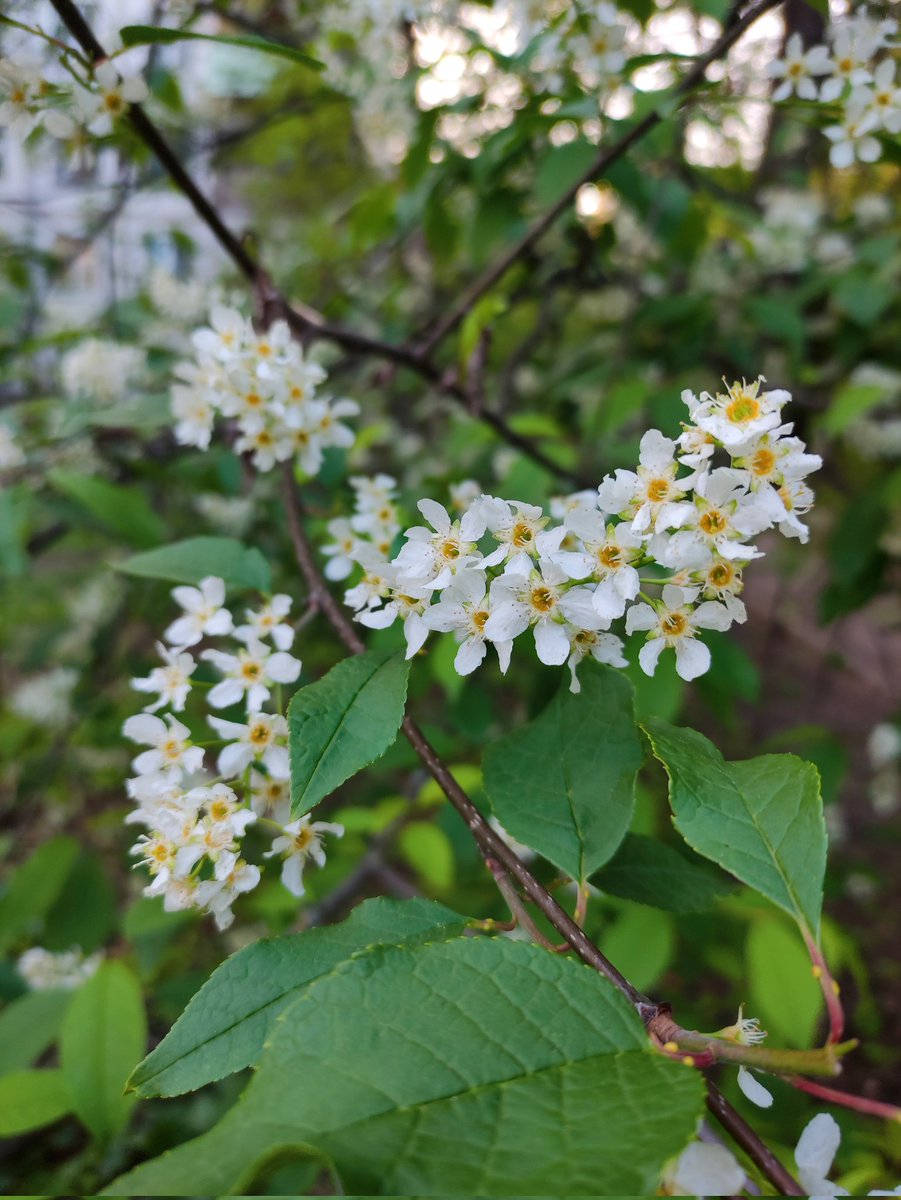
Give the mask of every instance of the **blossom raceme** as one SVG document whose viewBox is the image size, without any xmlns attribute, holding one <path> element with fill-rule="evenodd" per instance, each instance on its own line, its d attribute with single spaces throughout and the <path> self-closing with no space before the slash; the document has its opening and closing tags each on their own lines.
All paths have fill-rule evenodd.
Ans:
<svg viewBox="0 0 901 1200">
<path fill-rule="evenodd" d="M 829 154 L 831 164 L 837 168 L 849 167 L 856 161 L 869 163 L 881 158 L 882 148 L 876 135 L 881 132 L 896 134 L 901 131 L 901 87 L 895 83 L 896 65 L 892 57 L 880 57 L 891 47 L 898 27 L 896 20 L 875 18 L 862 6 L 839 18 L 827 31 L 828 42 L 805 48 L 798 32 L 788 39 L 783 57 L 771 63 L 767 72 L 775 80 L 774 101 L 783 101 L 795 94 L 802 100 L 840 106 L 838 123 L 825 127 L 824 134 L 831 144 Z"/>
<path fill-rule="evenodd" d="M 233 922 L 232 904 L 261 881 L 261 866 L 249 860 L 244 844 L 249 828 L 266 829 L 274 839 L 268 857 L 279 857 L 284 884 L 297 896 L 303 895 L 302 870 L 308 860 L 324 865 L 323 831 L 340 836 L 341 826 L 290 822 L 290 764 L 287 745 L 286 700 L 282 700 L 280 687 L 297 681 L 302 663 L 288 651 L 294 642 L 290 597 L 279 593 L 244 611 L 246 622 L 236 627 L 222 578 L 208 575 L 195 586 L 178 586 L 171 593 L 182 614 L 169 624 L 158 647 L 164 663 L 131 684 L 151 699 L 143 711 L 127 718 L 122 733 L 141 749 L 132 762 L 133 776 L 126 781 L 126 791 L 135 806 L 126 816 L 126 823 L 144 826 L 131 851 L 151 877 L 144 894 L 161 897 L 166 911 L 198 907 L 211 915 L 221 931 Z M 215 772 L 192 732 L 206 707 L 206 721 L 215 737 Z M 222 676 L 217 683 L 196 684 L 194 677 L 201 664 L 209 664 Z"/>
<path fill-rule="evenodd" d="M 178 443 L 208 449 L 217 419 L 225 419 L 232 432 L 235 450 L 248 455 L 257 471 L 270 471 L 279 463 L 293 461 L 310 477 L 318 474 L 327 447 L 349 448 L 355 437 L 342 418 L 357 416 L 359 408 L 355 402 L 316 393 L 326 376 L 322 366 L 307 360 L 284 321 L 275 321 L 268 330 L 260 332 L 238 310 L 218 305 L 210 313 L 209 325 L 195 331 L 192 337 L 195 358 L 176 366 L 177 381 L 171 389 L 171 408 Z"/>
<path fill-rule="evenodd" d="M 492 644 L 505 672 L 516 640 L 531 631 L 539 660 L 548 665 L 569 664 L 572 691 L 578 691 L 577 667 L 587 656 L 618 667 L 626 664 L 622 634 L 645 636 L 637 658 L 643 671 L 652 676 L 663 653 L 672 649 L 679 676 L 690 681 L 709 669 L 711 657 L 702 635 L 707 631 L 723 632 L 748 618 L 742 596 L 744 569 L 764 553 L 754 540 L 769 529 L 805 542 L 809 532 L 802 518 L 814 501 L 805 479 L 822 465 L 782 417 L 791 393 L 771 388 L 760 378 L 735 382 L 716 393 L 682 393 L 689 416 L 676 440 L 653 428 L 642 436 L 637 470 L 618 469 L 595 490 L 554 501 L 550 516 L 539 506 L 495 496 L 468 494 L 456 517 L 434 499 L 421 499 L 417 506 L 429 524 L 410 527 L 393 559 L 385 547 L 391 540 L 361 519 L 360 498 L 372 492 L 375 497 L 367 512 L 383 503 L 394 522 L 393 481 L 357 485 L 359 511 L 350 518 L 336 518 L 327 526 L 335 541 L 325 548 L 330 578 L 343 579 L 359 572 L 344 594 L 358 621 L 373 629 L 403 622 L 408 658 L 420 651 L 431 632 L 452 634 L 459 644 L 454 669 L 467 676 L 484 661 Z"/>
</svg>

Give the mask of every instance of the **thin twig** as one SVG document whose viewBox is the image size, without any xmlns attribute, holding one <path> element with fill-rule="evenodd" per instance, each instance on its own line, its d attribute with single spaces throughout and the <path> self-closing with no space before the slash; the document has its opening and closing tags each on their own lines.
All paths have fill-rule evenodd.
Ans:
<svg viewBox="0 0 901 1200">
<path fill-rule="evenodd" d="M 581 187 L 604 177 L 612 166 L 626 155 L 632 147 L 666 119 L 669 110 L 655 109 L 649 113 L 609 148 L 604 148 L 583 175 L 567 189 L 554 205 L 538 218 L 517 242 L 467 288 L 462 297 L 436 325 L 420 347 L 421 353 L 428 359 L 447 334 L 457 327 L 480 299 L 506 275 L 507 271 L 541 239 L 571 205 Z M 752 23 L 783 0 L 759 0 L 745 15 L 731 24 L 705 54 L 701 55 L 676 89 L 676 96 L 682 104 L 704 80 L 708 67 L 721 58 Z"/>
</svg>

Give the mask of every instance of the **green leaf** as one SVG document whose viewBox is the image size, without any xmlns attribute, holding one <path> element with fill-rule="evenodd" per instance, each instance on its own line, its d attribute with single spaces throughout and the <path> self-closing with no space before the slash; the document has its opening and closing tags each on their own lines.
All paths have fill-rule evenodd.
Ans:
<svg viewBox="0 0 901 1200">
<path fill-rule="evenodd" d="M 821 989 L 812 974 L 810 958 L 797 932 L 787 926 L 781 918 L 771 916 L 756 919 L 752 922 L 747 939 L 746 954 L 749 985 L 749 1010 L 760 1018 L 762 1026 L 779 1042 L 805 1049 L 814 1046 L 814 1035 L 824 1006 Z"/>
<path fill-rule="evenodd" d="M 467 938 L 412 948 L 383 948 L 347 963 L 317 983 L 279 1019 L 244 1097 L 212 1131 L 119 1178 L 105 1188 L 105 1195 L 241 1194 L 257 1164 L 298 1144 L 315 1146 L 332 1159 L 349 1195 L 653 1194 L 665 1162 L 688 1142 L 703 1107 L 703 1082 L 698 1075 L 650 1050 L 644 1026 L 626 999 L 594 971 L 535 946 L 503 939 Z"/>
<path fill-rule="evenodd" d="M 820 422 L 821 428 L 830 436 L 835 437 L 842 434 L 861 417 L 885 400 L 886 392 L 882 386 L 848 383 L 837 391 Z"/>
<path fill-rule="evenodd" d="M 292 790 L 292 817 L 302 815 L 354 774 L 380 757 L 394 741 L 404 713 L 409 665 L 400 653 L 390 649 L 368 651 L 340 662 L 321 679 L 300 689 L 292 699 L 288 711 Z"/>
<path fill-rule="evenodd" d="M 432 891 L 443 892 L 453 886 L 455 869 L 453 846 L 447 834 L 435 824 L 430 822 L 418 822 L 406 826 L 400 831 L 397 841 L 398 850 L 403 859 L 416 871 Z"/>
<path fill-rule="evenodd" d="M 234 539 L 219 537 L 195 537 L 152 550 L 114 564 L 116 569 L 129 575 L 173 581 L 178 583 L 197 584 L 206 576 L 222 577 L 228 587 L 268 592 L 271 588 L 271 573 L 269 565 L 257 548 L 245 546 Z"/>
<path fill-rule="evenodd" d="M 497 818 L 514 838 L 522 840 L 573 878 L 584 880 L 612 857 L 628 829 L 633 810 L 636 775 L 644 755 L 634 718 L 632 690 L 620 672 L 591 663 L 582 673 L 582 692 L 574 696 L 564 687 L 534 722 L 496 741 L 484 754 L 485 787 Z"/>
<path fill-rule="evenodd" d="M 121 28 L 120 33 L 123 45 L 127 47 L 156 44 L 168 44 L 188 40 L 196 40 L 245 48 L 283 58 L 317 71 L 323 70 L 324 66 L 319 60 L 289 45 L 250 35 L 242 37 L 200 34 L 192 31 L 141 25 L 132 25 Z"/>
<path fill-rule="evenodd" d="M 609 894 L 676 913 L 689 913 L 707 910 L 732 890 L 728 880 L 716 878 L 711 872 L 689 861 L 671 847 L 653 838 L 629 833 L 626 837 L 613 859 L 592 877 L 592 883 Z"/>
<path fill-rule="evenodd" d="M 27 1070 L 13 1073 L 0 1078 L 0 1136 L 9 1137 L 29 1132 L 55 1122 L 72 1110 L 72 1103 L 60 1070 Z"/>
<path fill-rule="evenodd" d="M 13 875 L 6 892 L 0 899 L 0 949 L 5 949 L 21 935 L 36 930 L 60 893 L 79 854 L 79 844 L 71 837 L 57 837 L 41 845 Z"/>
<path fill-rule="evenodd" d="M 132 971 L 121 961 L 106 961 L 75 995 L 64 1019 L 60 1043 L 61 1064 L 75 1113 L 96 1138 L 103 1141 L 124 1127 L 136 1098 L 123 1093 L 128 1076 L 143 1054 L 146 1046 L 146 1022 L 140 985 Z"/>
<path fill-rule="evenodd" d="M 134 488 L 115 484 L 105 480 L 68 471 L 56 470 L 48 475 L 49 483 L 59 492 L 77 502 L 104 526 L 134 545 L 149 546 L 158 544 L 165 536 L 165 527 L 151 508 L 143 494 Z"/>
<path fill-rule="evenodd" d="M 341 924 L 312 929 L 303 933 L 257 942 L 239 951 L 218 968 L 191 1001 L 169 1033 L 134 1072 L 128 1084 L 143 1096 L 171 1096 L 195 1089 L 256 1062 L 278 1016 L 315 981 L 351 957 L 384 944 L 408 944 L 423 938 L 446 938 L 462 932 L 467 919 L 434 902 L 420 899 L 401 901 L 381 898 L 365 901 Z"/>
<path fill-rule="evenodd" d="M 585 139 L 576 139 L 563 145 L 549 148 L 544 154 L 539 164 L 534 186 L 535 196 L 542 208 L 555 202 L 585 174 L 598 157 L 598 147 Z"/>
<path fill-rule="evenodd" d="M 63 990 L 30 991 L 6 1005 L 0 1014 L 0 1075 L 29 1066 L 49 1045 L 57 1035 L 66 1009 L 71 999 L 71 992 Z"/>
<path fill-rule="evenodd" d="M 663 764 L 670 779 L 669 793 L 675 826 L 694 850 L 717 863 L 794 917 L 801 926 L 817 936 L 822 904 L 827 841 L 818 774 L 814 766 L 791 755 L 770 755 L 735 763 L 727 763 L 714 745 L 699 733 L 651 719 L 646 727 L 654 753 Z"/>
<path fill-rule="evenodd" d="M 604 931 L 600 944 L 604 953 L 639 990 L 647 990 L 653 986 L 671 963 L 676 949 L 676 930 L 672 914 L 655 909 L 630 904 Z"/>
</svg>

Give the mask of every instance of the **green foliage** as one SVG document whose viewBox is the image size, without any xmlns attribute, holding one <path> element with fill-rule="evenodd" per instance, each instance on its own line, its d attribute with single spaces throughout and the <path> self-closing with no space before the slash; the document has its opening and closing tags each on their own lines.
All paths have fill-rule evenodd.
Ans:
<svg viewBox="0 0 901 1200">
<path fill-rule="evenodd" d="M 29 1066 L 48 1047 L 58 1034 L 65 1013 L 71 998 L 70 992 L 62 990 L 28 992 L 11 1002 L 0 1012 L 0 1076 Z"/>
<path fill-rule="evenodd" d="M 612 857 L 628 829 L 632 817 L 636 775 L 644 756 L 634 718 L 631 685 L 614 669 L 594 665 L 582 672 L 582 693 L 575 696 L 563 688 L 536 721 L 497 740 L 484 756 L 485 785 L 495 814 L 511 835 L 529 845 L 576 880 L 584 880 Z"/>
<path fill-rule="evenodd" d="M 234 539 L 215 537 L 194 537 L 134 556 L 116 564 L 116 569 L 130 575 L 147 578 L 167 580 L 185 584 L 195 584 L 207 576 L 220 576 L 228 587 L 268 592 L 271 587 L 271 570 L 264 557 L 256 547 L 246 547 Z"/>
<path fill-rule="evenodd" d="M 797 932 L 776 917 L 762 916 L 751 922 L 746 945 L 747 971 L 749 982 L 749 1005 L 773 1038 L 786 1045 L 807 1048 L 814 1044 L 814 1036 L 823 1012 L 822 990 L 812 975 L 810 958 Z"/>
<path fill-rule="evenodd" d="M 357 655 L 337 664 L 324 678 L 299 690 L 292 699 L 288 712 L 292 789 L 292 815 L 303 815 L 344 782 L 383 754 L 394 741 L 404 713 L 409 665 L 398 652 L 378 650 Z"/>
<path fill-rule="evenodd" d="M 72 1103 L 62 1072 L 57 1069 L 17 1071 L 0 1078 L 0 1136 L 9 1137 L 30 1132 L 57 1121 L 71 1110 Z"/>
<path fill-rule="evenodd" d="M 170 1096 L 194 1089 L 257 1062 L 278 1017 L 318 979 L 334 971 L 339 964 L 359 955 L 366 957 L 384 944 L 406 944 L 449 937 L 460 933 L 467 920 L 443 906 L 427 900 L 396 901 L 382 898 L 363 902 L 343 924 L 313 929 L 287 937 L 255 942 L 227 960 L 196 995 L 164 1040 L 136 1069 L 128 1083 L 142 1096 Z"/>
<path fill-rule="evenodd" d="M 146 1021 L 140 983 L 132 971 L 122 962 L 106 961 L 74 996 L 63 1021 L 60 1043 L 62 1073 L 75 1113 L 97 1139 L 104 1141 L 123 1128 L 129 1117 L 135 1098 L 124 1093 L 126 1080 L 146 1048 Z"/>
<path fill-rule="evenodd" d="M 47 911 L 51 908 L 66 882 L 67 876 L 78 856 L 80 846 L 72 837 L 56 837 L 39 846 L 11 878 L 6 892 L 0 899 L 0 948 L 5 948 L 27 932 L 37 930 Z"/>
<path fill-rule="evenodd" d="M 712 872 L 686 858 L 671 847 L 653 838 L 635 834 L 628 834 L 610 862 L 592 876 L 592 883 L 609 894 L 677 913 L 699 912 L 708 909 L 731 890 L 728 880 L 716 877 Z"/>
<path fill-rule="evenodd" d="M 220 1194 L 244 1189 L 279 1151 L 292 1146 L 316 1147 L 333 1162 L 346 1191 L 355 1194 L 469 1193 L 645 1194 L 655 1186 L 663 1163 L 683 1147 L 702 1111 L 703 1086 L 698 1076 L 650 1051 L 643 1026 L 626 1000 L 590 969 L 530 945 L 498 939 L 466 939 L 411 948 L 379 948 L 363 958 L 350 960 L 320 980 L 279 1019 L 249 1088 L 237 1106 L 210 1133 L 120 1178 L 105 1190 L 110 1195 Z"/>
<path fill-rule="evenodd" d="M 282 58 L 317 71 L 323 69 L 323 64 L 311 56 L 290 45 L 256 36 L 237 37 L 233 36 L 200 34 L 195 31 L 142 25 L 131 25 L 122 28 L 119 32 L 123 45 L 127 47 L 149 45 L 164 45 L 186 40 L 202 41 L 248 49 Z"/>
<path fill-rule="evenodd" d="M 698 732 L 672 727 L 661 721 L 650 721 L 647 727 L 653 751 L 666 768 L 675 826 L 694 850 L 717 863 L 774 902 L 816 937 L 819 929 L 826 855 L 826 833 L 816 768 L 790 755 L 771 755 L 736 763 L 727 763 L 717 749 Z"/>
<path fill-rule="evenodd" d="M 50 473 L 47 479 L 56 490 L 80 504 L 103 525 L 133 544 L 139 546 L 152 546 L 163 540 L 166 532 L 163 523 L 153 510 L 142 492 L 103 480 L 69 471 L 56 470 Z"/>
</svg>

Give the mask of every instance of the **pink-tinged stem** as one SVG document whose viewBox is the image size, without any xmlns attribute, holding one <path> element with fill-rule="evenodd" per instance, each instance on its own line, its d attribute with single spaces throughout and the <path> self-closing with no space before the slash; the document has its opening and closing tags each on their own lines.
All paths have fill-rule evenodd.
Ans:
<svg viewBox="0 0 901 1200">
<path fill-rule="evenodd" d="M 797 1076 L 785 1078 L 792 1086 L 821 1100 L 872 1116 L 901 1123 L 901 1107 L 887 1103 L 873 1100 L 841 1092 L 834 1089 Z"/>
<path fill-rule="evenodd" d="M 845 1026 L 845 1016 L 843 1006 L 841 1002 L 839 985 L 831 974 L 821 949 L 808 932 L 804 930 L 804 937 L 813 965 L 813 974 L 819 983 L 825 1000 L 829 1022 L 829 1044 L 841 1041 Z"/>
</svg>

